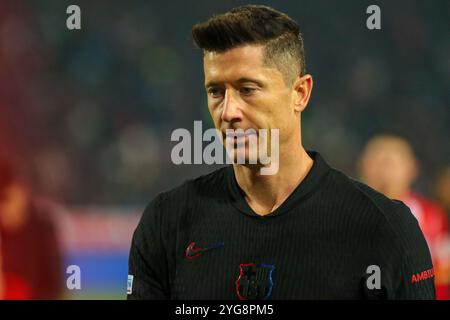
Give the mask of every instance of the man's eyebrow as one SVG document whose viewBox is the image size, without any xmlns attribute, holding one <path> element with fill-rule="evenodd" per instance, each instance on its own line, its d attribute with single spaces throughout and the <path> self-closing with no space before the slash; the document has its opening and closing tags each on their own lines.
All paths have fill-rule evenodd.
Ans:
<svg viewBox="0 0 450 320">
<path fill-rule="evenodd" d="M 220 85 L 220 82 L 210 81 L 209 81 L 205 84 L 205 88 L 214 87 Z"/>
<path fill-rule="evenodd" d="M 237 83 L 239 83 L 252 82 L 257 84 L 258 86 L 262 87 L 264 86 L 261 80 L 256 79 L 252 78 L 243 77 L 239 79 L 238 78 Z"/>
<path fill-rule="evenodd" d="M 264 86 L 263 82 L 257 79 L 245 77 L 242 77 L 235 81 L 235 83 L 242 84 L 240 83 L 251 82 L 255 83 L 259 86 L 262 87 Z M 222 82 L 210 81 L 209 81 L 205 84 L 205 88 L 213 87 L 218 86 L 222 84 Z"/>
</svg>

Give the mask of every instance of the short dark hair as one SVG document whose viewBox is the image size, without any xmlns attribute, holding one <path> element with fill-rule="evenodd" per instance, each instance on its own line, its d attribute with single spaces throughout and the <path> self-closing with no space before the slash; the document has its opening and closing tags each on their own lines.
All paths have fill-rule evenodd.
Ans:
<svg viewBox="0 0 450 320">
<path fill-rule="evenodd" d="M 287 15 L 270 7 L 261 5 L 243 5 L 235 8 L 225 13 L 214 16 L 205 22 L 194 25 L 192 29 L 192 37 L 196 46 L 207 52 L 224 52 L 233 48 L 248 44 L 259 44 L 265 46 L 264 59 L 265 64 L 275 65 L 283 75 L 284 79 L 290 84 L 295 80 L 298 75 L 303 76 L 306 72 L 304 46 L 302 37 L 297 23 Z"/>
</svg>

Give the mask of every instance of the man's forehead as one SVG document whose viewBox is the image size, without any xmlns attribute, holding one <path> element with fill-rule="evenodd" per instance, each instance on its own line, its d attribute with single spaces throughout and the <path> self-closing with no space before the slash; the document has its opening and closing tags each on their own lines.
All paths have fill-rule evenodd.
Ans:
<svg viewBox="0 0 450 320">
<path fill-rule="evenodd" d="M 205 69 L 210 67 L 221 68 L 229 68 L 234 66 L 238 67 L 242 65 L 246 66 L 259 67 L 263 65 L 263 46 L 247 45 L 228 50 L 223 52 L 216 52 L 206 51 L 203 57 L 203 61 Z"/>
<path fill-rule="evenodd" d="M 264 47 L 260 45 L 247 45 L 228 50 L 224 52 L 205 52 L 203 60 L 204 64 L 205 80 L 219 78 L 250 77 L 253 73 L 258 72 L 262 77 L 262 73 L 269 73 L 273 72 L 272 68 L 264 64 L 263 53 L 264 55 Z"/>
</svg>

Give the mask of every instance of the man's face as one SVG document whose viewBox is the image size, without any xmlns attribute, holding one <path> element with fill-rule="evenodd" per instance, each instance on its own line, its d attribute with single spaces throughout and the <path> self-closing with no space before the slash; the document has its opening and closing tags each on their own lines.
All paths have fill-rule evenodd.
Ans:
<svg viewBox="0 0 450 320">
<path fill-rule="evenodd" d="M 293 137 L 295 130 L 300 130 L 299 123 L 299 113 L 294 111 L 293 104 L 296 92 L 291 85 L 286 84 L 280 71 L 273 66 L 266 66 L 263 61 L 264 46 L 246 45 L 222 53 L 206 52 L 204 58 L 205 88 L 207 93 L 208 107 L 216 128 L 222 132 L 222 137 L 226 138 L 226 129 L 253 129 L 257 131 L 261 129 L 267 129 L 270 137 L 270 129 L 279 129 L 279 136 L 280 150 L 285 142 Z M 245 158 L 248 159 L 248 137 L 245 137 L 246 144 L 235 144 L 236 153 L 245 152 Z"/>
</svg>

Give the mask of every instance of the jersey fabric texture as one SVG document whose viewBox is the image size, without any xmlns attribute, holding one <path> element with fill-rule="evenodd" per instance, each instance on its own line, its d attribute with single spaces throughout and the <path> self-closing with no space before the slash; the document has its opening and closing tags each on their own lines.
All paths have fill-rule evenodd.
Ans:
<svg viewBox="0 0 450 320">
<path fill-rule="evenodd" d="M 133 280 L 128 289 L 128 299 L 220 299 L 228 300 L 281 299 L 435 299 L 434 274 L 429 249 L 416 220 L 407 207 L 400 201 L 391 200 L 363 184 L 330 167 L 317 152 L 307 151 L 314 162 L 306 177 L 281 206 L 266 216 L 259 216 L 250 208 L 235 178 L 232 166 L 224 167 L 211 173 L 186 182 L 173 190 L 159 194 L 146 208 L 133 237 L 129 259 L 129 273 Z"/>
</svg>

